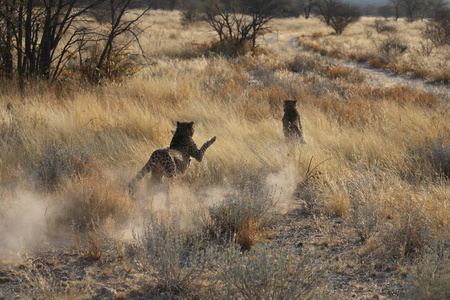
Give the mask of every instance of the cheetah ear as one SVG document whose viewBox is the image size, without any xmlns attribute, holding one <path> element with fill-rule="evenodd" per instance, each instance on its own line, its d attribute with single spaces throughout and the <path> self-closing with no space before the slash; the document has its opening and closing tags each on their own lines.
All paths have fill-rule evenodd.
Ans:
<svg viewBox="0 0 450 300">
<path fill-rule="evenodd" d="M 194 122 L 190 122 L 189 124 L 191 128 L 193 128 Z"/>
<path fill-rule="evenodd" d="M 297 100 L 296 100 L 293 101 L 295 106 L 297 104 Z"/>
<path fill-rule="evenodd" d="M 180 122 L 178 120 L 177 123 L 177 127 L 180 126 Z"/>
</svg>

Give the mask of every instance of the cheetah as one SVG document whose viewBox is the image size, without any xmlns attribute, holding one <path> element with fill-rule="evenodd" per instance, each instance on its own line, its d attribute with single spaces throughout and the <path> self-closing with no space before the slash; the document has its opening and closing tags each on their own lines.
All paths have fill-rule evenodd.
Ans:
<svg viewBox="0 0 450 300">
<path fill-rule="evenodd" d="M 283 126 L 283 130 L 285 137 L 286 141 L 293 141 L 298 142 L 302 144 L 306 144 L 306 143 L 303 137 L 302 127 L 299 114 L 296 108 L 297 100 L 284 100 L 284 115 L 282 119 Z"/>
<path fill-rule="evenodd" d="M 151 155 L 148 161 L 144 166 L 129 183 L 128 188 L 131 194 L 135 185 L 135 184 L 144 177 L 147 173 L 151 172 L 151 183 L 162 183 L 162 177 L 172 178 L 177 174 L 184 174 L 188 168 L 192 157 L 201 162 L 206 151 L 216 140 L 215 136 L 210 140 L 204 143 L 202 147 L 199 150 L 193 140 L 194 128 L 194 122 L 177 122 L 177 127 L 169 147 L 168 148 L 155 150 Z"/>
</svg>

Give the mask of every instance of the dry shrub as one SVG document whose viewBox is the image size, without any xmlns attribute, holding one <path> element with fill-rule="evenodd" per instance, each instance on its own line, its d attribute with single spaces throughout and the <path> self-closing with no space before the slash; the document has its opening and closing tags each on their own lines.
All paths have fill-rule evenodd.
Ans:
<svg viewBox="0 0 450 300">
<path fill-rule="evenodd" d="M 383 60 L 380 58 L 370 58 L 372 59 L 368 60 L 368 63 L 372 66 L 379 69 L 386 69 L 387 67 L 387 63 Z"/>
<path fill-rule="evenodd" d="M 203 286 L 207 270 L 212 266 L 217 252 L 211 248 L 205 248 L 204 238 L 202 234 L 194 230 L 183 229 L 180 219 L 177 217 L 151 215 L 148 222 L 145 225 L 143 234 L 140 240 L 144 249 L 150 273 L 155 279 L 157 284 L 155 293 L 158 298 L 177 299 L 199 299 L 201 293 L 207 293 L 208 287 Z"/>
<path fill-rule="evenodd" d="M 126 222 L 132 216 L 132 202 L 126 190 L 122 186 L 119 178 L 113 175 L 109 178 L 105 175 L 98 174 L 87 177 L 69 180 L 60 194 L 63 199 L 63 205 L 62 212 L 58 219 L 64 225 L 71 225 L 80 230 L 102 226 L 106 221 L 113 220 L 119 224 Z"/>
<path fill-rule="evenodd" d="M 409 261 L 410 259 L 419 257 L 425 253 L 428 246 L 440 241 L 447 239 L 449 230 L 449 215 L 448 210 L 443 209 L 449 205 L 448 190 L 445 186 L 437 186 L 431 189 L 425 185 L 413 187 L 394 175 L 390 173 L 385 179 L 386 188 L 381 193 L 376 193 L 375 198 L 383 199 L 382 216 L 384 221 L 378 225 L 366 242 L 360 253 L 364 257 L 369 261 L 382 263 L 398 259 Z"/>
<path fill-rule="evenodd" d="M 196 8 L 195 5 L 191 5 L 191 6 L 181 12 L 181 22 L 182 26 L 186 29 L 191 25 L 201 20 L 201 15 Z"/>
<path fill-rule="evenodd" d="M 250 40 L 244 40 L 239 42 L 233 38 L 228 38 L 221 41 L 212 42 L 209 48 L 212 52 L 228 57 L 235 57 L 239 56 L 244 55 L 255 50 Z"/>
<path fill-rule="evenodd" d="M 175 58 L 186 59 L 192 59 L 200 57 L 209 53 L 210 49 L 210 44 L 206 43 L 196 43 L 190 42 L 192 43 L 187 43 L 184 47 L 177 52 L 171 56 Z"/>
<path fill-rule="evenodd" d="M 405 299 L 416 299 L 420 300 L 441 299 L 450 299 L 450 244 L 449 237 L 444 237 L 443 241 L 438 242 L 426 247 L 424 255 L 416 260 L 407 277 L 406 283 L 404 286 Z"/>
<path fill-rule="evenodd" d="M 313 32 L 311 36 L 312 39 L 315 40 L 316 40 L 323 37 L 325 35 L 321 32 Z"/>
<path fill-rule="evenodd" d="M 303 54 L 297 54 L 292 61 L 288 63 L 288 69 L 294 72 L 301 73 L 309 72 L 310 71 L 314 71 L 318 72 L 323 69 L 327 67 L 326 66 L 319 56 L 314 56 Z"/>
<path fill-rule="evenodd" d="M 45 146 L 41 153 L 36 159 L 37 160 L 26 165 L 33 179 L 38 187 L 50 190 L 54 190 L 58 186 L 67 178 L 73 176 L 86 176 L 90 171 L 93 166 L 91 154 L 77 146 L 66 146 L 54 140 L 45 145 Z"/>
<path fill-rule="evenodd" d="M 450 8 L 446 8 L 441 10 L 435 14 L 434 18 L 430 19 L 422 30 L 422 37 L 429 40 L 437 47 L 446 45 L 450 44 L 449 38 L 450 39 Z"/>
<path fill-rule="evenodd" d="M 97 260 L 101 258 L 103 253 L 100 238 L 97 232 L 93 231 L 90 231 L 82 235 L 78 235 L 74 243 L 75 248 L 78 252 L 80 257 L 84 259 L 93 260 Z"/>
<path fill-rule="evenodd" d="M 376 232 L 377 228 L 381 221 L 382 213 L 382 207 L 380 202 L 378 199 L 380 195 L 378 193 L 377 188 L 380 184 L 374 174 L 363 176 L 363 173 L 357 173 L 350 181 L 348 189 L 350 198 L 352 222 L 358 235 L 362 241 L 365 241 L 371 237 Z"/>
<path fill-rule="evenodd" d="M 428 77 L 430 77 L 430 81 L 433 83 L 438 83 L 449 84 L 450 82 L 450 74 L 448 71 L 444 70 L 440 71 L 439 70 L 435 70 L 431 73 L 427 74 Z"/>
<path fill-rule="evenodd" d="M 353 71 L 352 69 L 344 67 L 340 67 L 342 68 L 329 68 L 326 70 L 325 71 L 325 75 L 330 78 L 334 79 L 339 78 L 347 78 Z"/>
<path fill-rule="evenodd" d="M 320 99 L 316 104 L 323 112 L 332 116 L 341 124 L 345 125 L 358 126 L 363 126 L 373 122 L 377 121 L 380 110 L 379 106 L 375 103 L 366 99 L 358 97 L 354 97 L 345 101 L 336 101 L 335 99 L 325 98 Z"/>
<path fill-rule="evenodd" d="M 409 146 L 405 158 L 405 167 L 403 171 L 403 176 L 408 180 L 412 182 L 431 182 L 443 178 L 450 179 L 450 141 L 442 135 L 441 135 L 433 139 L 426 138 L 423 143 Z"/>
<path fill-rule="evenodd" d="M 394 101 L 401 104 L 413 104 L 421 106 L 433 108 L 439 106 L 439 100 L 434 94 L 417 91 L 413 90 L 407 86 L 395 86 L 387 88 L 371 87 L 366 87 L 362 90 L 360 90 L 364 96 L 368 96 L 375 100 L 383 100 Z"/>
<path fill-rule="evenodd" d="M 387 68 L 396 74 L 413 74 L 415 71 L 415 66 L 413 66 L 409 63 L 406 63 L 390 62 L 387 64 Z"/>
<path fill-rule="evenodd" d="M 264 244 L 256 246 L 252 251 L 244 252 L 233 250 L 226 252 L 223 256 L 223 264 L 219 274 L 220 279 L 225 286 L 218 296 L 221 299 L 305 299 L 320 298 L 320 288 L 324 275 L 325 263 L 321 261 L 310 253 L 304 253 L 299 258 L 294 255 L 295 251 L 289 248 L 285 249 L 282 248 L 272 249 L 267 245 Z"/>
<path fill-rule="evenodd" d="M 297 38 L 298 44 L 302 46 L 305 50 L 310 51 L 317 53 L 318 53 L 323 56 L 326 56 L 338 58 L 342 58 L 345 56 L 344 55 L 341 51 L 341 50 L 335 48 L 329 49 L 315 43 L 301 40 L 300 38 Z"/>
<path fill-rule="evenodd" d="M 122 52 L 112 54 L 110 58 L 104 62 L 103 66 L 99 69 L 97 66 L 101 55 L 99 47 L 93 47 L 89 57 L 84 60 L 80 66 L 72 67 L 68 69 L 66 74 L 63 74 L 63 76 L 74 78 L 78 78 L 87 83 L 97 84 L 106 79 L 113 81 L 121 81 L 137 72 L 138 68 L 138 64 L 131 59 L 130 58 L 130 53 Z"/>
<path fill-rule="evenodd" d="M 259 181 L 265 177 L 258 177 L 253 181 L 246 179 L 240 182 L 238 187 L 221 202 L 209 208 L 210 221 L 207 230 L 219 237 L 222 237 L 234 239 L 242 248 L 247 250 L 259 242 L 264 235 L 265 229 L 275 221 L 275 214 L 273 210 L 275 205 L 269 190 Z"/>
<path fill-rule="evenodd" d="M 391 62 L 400 55 L 404 53 L 405 53 L 408 48 L 408 46 L 399 36 L 395 35 L 388 35 L 388 36 L 384 38 L 376 45 L 379 53 L 383 56 L 381 57 L 387 61 L 385 62 Z"/>
<path fill-rule="evenodd" d="M 2 121 L 0 124 L 0 146 L 2 149 L 6 149 L 14 147 L 14 144 L 18 142 L 19 136 L 20 124 L 14 121 Z"/>
<path fill-rule="evenodd" d="M 397 28 L 395 26 L 389 25 L 387 21 L 382 19 L 376 19 L 371 27 L 373 27 L 376 31 L 378 33 L 393 33 L 397 32 Z"/>
<path fill-rule="evenodd" d="M 321 55 L 328 55 L 328 50 L 314 43 L 301 40 L 302 39 L 298 38 L 297 39 L 298 44 L 302 46 L 305 50 L 310 51 L 312 51 L 320 54 Z"/>
<path fill-rule="evenodd" d="M 17 289 L 17 297 L 21 299 L 58 299 L 69 300 L 84 299 L 87 295 L 91 295 L 93 288 L 90 280 L 70 281 L 62 280 L 59 266 L 56 267 L 49 263 L 38 259 L 32 259 L 34 260 L 22 264 L 21 269 L 16 275 L 18 280 L 23 284 L 22 288 Z"/>
<path fill-rule="evenodd" d="M 417 68 L 411 70 L 411 71 L 414 75 L 415 78 L 425 79 L 427 77 L 428 73 L 429 72 L 425 69 L 419 67 L 415 67 Z"/>
<path fill-rule="evenodd" d="M 350 215 L 351 209 L 349 194 L 344 180 L 337 178 L 324 178 L 323 181 L 318 183 L 314 189 L 315 194 L 318 199 L 316 204 L 318 212 L 325 215 L 336 217 L 346 217 Z"/>
<path fill-rule="evenodd" d="M 391 257 L 398 258 L 413 257 L 423 253 L 425 246 L 436 240 L 437 232 L 433 230 L 433 225 L 431 221 L 426 207 L 420 200 L 412 197 L 404 197 L 393 204 L 391 220 L 383 225 L 375 238 L 379 240 L 381 251 L 377 253 L 381 257 L 383 256 L 387 258 Z"/>
<path fill-rule="evenodd" d="M 239 224 L 236 234 L 236 242 L 240 245 L 242 250 L 250 250 L 252 246 L 257 244 L 264 238 L 264 233 L 261 229 L 261 225 L 260 224 L 261 220 L 249 220 L 248 219 L 248 224 Z"/>
</svg>

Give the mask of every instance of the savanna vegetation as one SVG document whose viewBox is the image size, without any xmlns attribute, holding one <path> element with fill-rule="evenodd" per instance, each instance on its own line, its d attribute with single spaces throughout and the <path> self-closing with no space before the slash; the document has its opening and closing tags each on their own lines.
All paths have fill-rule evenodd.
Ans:
<svg viewBox="0 0 450 300">
<path fill-rule="evenodd" d="M 272 18 L 242 53 L 227 56 L 220 48 L 218 32 L 204 19 L 186 21 L 186 14 L 176 11 L 128 9 L 120 21 L 137 20 L 136 27 L 115 38 L 106 66 L 99 68 L 95 65 L 109 39 L 70 54 L 52 81 L 53 68 L 37 76 L 3 73 L 0 83 L 0 298 L 47 299 L 361 299 L 378 298 L 401 299 L 449 299 L 450 157 L 449 89 L 448 84 L 450 45 L 434 43 L 423 33 L 430 21 L 406 22 L 364 17 L 350 25 L 339 35 L 318 18 Z M 208 150 L 201 164 L 193 160 L 187 174 L 165 182 L 163 187 L 148 186 L 144 178 L 132 198 L 126 186 L 154 150 L 168 146 L 177 121 L 194 121 L 197 146 L 214 136 L 218 139 Z M 286 144 L 282 130 L 283 100 L 297 99 L 306 145 Z M 386 72 L 375 76 L 362 67 L 348 64 L 344 59 L 375 63 L 417 81 L 395 81 Z M 112 27 L 91 16 L 89 25 L 108 36 Z M 422 82 L 433 81 L 433 87 Z"/>
</svg>

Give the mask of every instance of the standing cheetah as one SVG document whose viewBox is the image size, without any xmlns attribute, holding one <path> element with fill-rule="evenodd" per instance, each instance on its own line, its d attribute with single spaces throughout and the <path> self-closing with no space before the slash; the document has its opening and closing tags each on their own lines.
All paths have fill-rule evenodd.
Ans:
<svg viewBox="0 0 450 300">
<path fill-rule="evenodd" d="M 202 147 L 199 150 L 193 140 L 194 128 L 194 122 L 177 122 L 177 127 L 169 147 L 168 148 L 155 150 L 151 155 L 149 160 L 144 166 L 130 182 L 128 187 L 130 192 L 132 192 L 135 184 L 144 177 L 147 173 L 151 172 L 151 181 L 154 183 L 161 183 L 163 175 L 169 178 L 173 178 L 177 173 L 184 174 L 188 168 L 190 164 L 191 157 L 195 158 L 197 161 L 201 162 L 207 148 L 211 146 L 216 141 L 216 136 L 204 143 Z"/>
<path fill-rule="evenodd" d="M 284 115 L 282 119 L 283 126 L 283 130 L 285 137 L 287 141 L 293 141 L 298 142 L 302 144 L 306 144 L 306 143 L 303 137 L 302 127 L 299 114 L 296 109 L 296 105 L 297 101 L 295 100 L 284 100 Z"/>
</svg>

